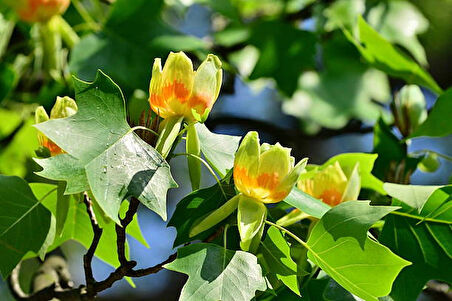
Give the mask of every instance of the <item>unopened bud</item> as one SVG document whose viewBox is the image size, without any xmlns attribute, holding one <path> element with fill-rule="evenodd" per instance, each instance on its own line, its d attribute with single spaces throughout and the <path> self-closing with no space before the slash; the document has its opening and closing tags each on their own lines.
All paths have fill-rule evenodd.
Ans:
<svg viewBox="0 0 452 301">
<path fill-rule="evenodd" d="M 425 98 L 420 88 L 416 85 L 405 85 L 399 92 L 395 97 L 394 101 L 393 108 L 396 124 L 400 131 L 404 136 L 407 136 L 413 132 L 427 117 L 426 103 Z"/>
</svg>

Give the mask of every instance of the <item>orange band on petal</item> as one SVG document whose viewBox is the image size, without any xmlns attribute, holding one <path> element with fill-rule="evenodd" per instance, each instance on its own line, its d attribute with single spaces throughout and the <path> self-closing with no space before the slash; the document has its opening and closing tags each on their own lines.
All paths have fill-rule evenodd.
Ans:
<svg viewBox="0 0 452 301">
<path fill-rule="evenodd" d="M 331 206 L 335 206 L 339 204 L 341 202 L 342 194 L 338 191 L 335 189 L 328 189 L 324 191 L 319 197 L 325 203 Z"/>
<path fill-rule="evenodd" d="M 172 82 L 174 83 L 169 84 L 162 89 L 162 98 L 165 99 L 171 99 L 169 98 L 174 97 L 181 103 L 185 103 L 189 97 L 190 91 L 191 90 L 187 89 L 183 83 L 176 81 Z"/>
<path fill-rule="evenodd" d="M 278 173 L 274 172 L 275 173 L 263 173 L 259 175 L 257 179 L 257 183 L 260 188 L 263 188 L 271 191 L 275 189 L 276 189 L 279 184 L 279 177 Z"/>
</svg>

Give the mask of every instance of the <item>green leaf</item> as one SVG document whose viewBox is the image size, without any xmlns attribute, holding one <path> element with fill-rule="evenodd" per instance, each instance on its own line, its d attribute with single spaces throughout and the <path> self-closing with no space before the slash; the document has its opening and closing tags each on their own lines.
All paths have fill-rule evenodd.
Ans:
<svg viewBox="0 0 452 301">
<path fill-rule="evenodd" d="M 431 186 L 415 185 L 406 185 L 390 183 L 384 183 L 383 187 L 388 194 L 389 195 L 401 201 L 414 208 L 418 209 L 420 213 L 425 203 L 431 194 L 436 190 L 443 186 L 437 186 L 429 185 Z"/>
<path fill-rule="evenodd" d="M 5 138 L 12 134 L 14 130 L 15 130 L 20 126 L 22 119 L 19 113 L 15 111 L 11 110 L 1 109 L 0 107 L 0 141 Z"/>
<path fill-rule="evenodd" d="M 285 285 L 298 295 L 301 295 L 298 287 L 297 272 L 297 264 L 292 259 L 290 255 L 290 247 L 279 230 L 274 227 L 270 227 L 267 232 L 266 237 L 262 243 L 260 249 L 269 268 L 270 273 L 276 274 L 277 279 L 281 280 Z"/>
<path fill-rule="evenodd" d="M 316 65 L 314 61 L 316 40 L 315 35 L 311 32 L 301 30 L 287 23 L 279 21 L 263 21 L 253 24 L 252 29 L 248 43 L 258 48 L 260 52 L 259 58 L 249 78 L 253 80 L 263 77 L 269 77 L 274 78 L 280 90 L 289 97 L 296 91 L 299 76 L 303 70 L 312 68 Z"/>
<path fill-rule="evenodd" d="M 372 27 L 377 28 L 380 34 L 390 42 L 398 44 L 407 49 L 416 60 L 422 65 L 427 65 L 427 60 L 424 48 L 423 47 L 417 38 L 417 35 L 424 33 L 428 29 L 429 23 L 428 21 L 416 7 L 416 6 L 407 1 L 390 1 L 385 3 L 380 3 L 372 8 L 369 12 L 368 17 L 369 23 Z M 410 26 L 406 26 L 409 22 Z"/>
<path fill-rule="evenodd" d="M 69 208 L 69 206 L 70 196 L 64 194 L 66 184 L 63 182 L 59 182 L 57 188 L 57 198 L 56 219 L 56 231 L 55 235 L 60 235 L 63 229 L 67 216 Z"/>
<path fill-rule="evenodd" d="M 378 300 L 378 297 L 385 296 L 390 293 L 392 283 L 402 268 L 410 263 L 392 253 L 389 249 L 368 237 L 367 231 L 371 225 L 390 212 L 398 208 L 389 206 L 370 206 L 369 202 L 357 201 L 351 201 L 342 203 L 328 211 L 314 227 L 307 242 L 309 258 L 343 287 L 353 294 L 366 300 Z"/>
<path fill-rule="evenodd" d="M 199 137 L 201 151 L 206 159 L 215 171 L 223 178 L 233 166 L 235 153 L 237 150 L 241 137 L 237 136 L 217 134 L 210 132 L 208 128 L 203 124 L 197 123 L 195 127 Z"/>
<path fill-rule="evenodd" d="M 231 180 L 227 178 L 222 181 L 222 187 L 226 194 L 226 199 L 224 196 L 218 184 L 216 184 L 208 188 L 198 190 L 191 193 L 185 197 L 177 204 L 176 209 L 168 223 L 168 227 L 171 226 L 176 227 L 177 233 L 173 246 L 175 247 L 187 242 L 195 240 L 202 240 L 210 236 L 215 230 L 214 228 L 204 231 L 193 237 L 189 235 L 192 228 L 199 220 L 218 208 L 235 195 L 234 185 L 228 182 Z"/>
<path fill-rule="evenodd" d="M 380 118 L 374 127 L 374 148 L 373 152 L 378 154 L 373 171 L 373 172 L 378 178 L 396 182 L 401 181 L 406 181 L 406 178 L 416 169 L 421 158 L 409 157 L 407 153 L 407 149 L 406 144 L 398 139 L 392 132 L 391 128 Z M 393 168 L 398 165 L 402 165 L 405 168 L 396 173 Z M 379 192 L 384 194 L 384 190 Z"/>
<path fill-rule="evenodd" d="M 331 207 L 330 206 L 302 191 L 295 186 L 290 193 L 284 200 L 284 202 L 300 210 L 305 213 L 317 218 L 321 218 Z"/>
<path fill-rule="evenodd" d="M 367 24 L 360 15 L 358 19 L 359 38 L 353 37 L 351 33 L 344 29 L 344 33 L 349 40 L 356 46 L 365 60 L 372 66 L 392 76 L 403 79 L 408 83 L 421 85 L 430 89 L 434 92 L 439 94 L 443 91 L 441 89 L 430 75 L 411 59 L 392 45 L 376 31 L 372 27 Z"/>
<path fill-rule="evenodd" d="M 449 119 L 452 114 L 452 87 L 443 93 L 436 101 L 434 106 L 430 112 L 426 120 L 421 124 L 409 138 L 413 138 L 421 136 L 441 137 L 446 136 L 452 133 L 452 128 L 450 125 Z"/>
<path fill-rule="evenodd" d="M 37 131 L 33 128 L 34 120 L 29 118 L 16 133 L 8 145 L 0 150 L 0 172 L 5 174 L 23 177 L 27 174 L 27 166 L 30 162 L 32 157 L 35 155 L 35 151 L 39 146 L 37 138 Z"/>
<path fill-rule="evenodd" d="M 62 163 L 62 159 L 51 158 L 37 161 L 48 167 L 41 174 L 49 178 L 68 181 L 66 193 L 86 189 L 87 182 L 101 209 L 113 220 L 119 223 L 118 214 L 121 203 L 126 197 L 135 196 L 147 207 L 166 219 L 166 194 L 168 189 L 177 185 L 171 176 L 168 163 L 150 146 L 133 133 L 127 123 L 123 96 L 120 89 L 111 79 L 99 71 L 94 82 L 88 83 L 75 79 L 74 83 L 77 103 L 79 109 L 77 113 L 69 118 L 55 119 L 34 125 L 42 132 L 70 155 L 71 163 Z M 81 179 L 79 184 L 74 182 L 71 176 L 72 171 Z M 83 178 L 82 165 L 87 179 Z"/>
<path fill-rule="evenodd" d="M 449 221 L 452 221 L 451 198 L 452 191 L 451 187 L 443 187 L 434 192 L 430 197 L 420 215 L 410 212 L 410 217 L 395 215 L 386 216 L 384 227 L 380 236 L 380 241 L 389 247 L 392 251 L 408 260 L 412 261 L 412 265 L 404 269 L 399 275 L 395 281 L 391 292 L 391 296 L 394 300 L 403 301 L 416 300 L 427 281 L 434 279 L 447 282 L 452 283 L 452 275 L 450 272 L 452 269 L 452 247 L 451 243 L 452 231 L 450 224 L 438 223 L 424 220 L 425 217 L 430 216 L 436 217 L 435 212 L 440 213 L 446 208 L 450 209 L 444 213 L 449 215 Z M 443 216 L 438 216 L 438 218 L 446 218 Z"/>
<path fill-rule="evenodd" d="M 261 269 L 257 262 L 257 258 L 252 254 L 241 251 L 234 251 L 225 249 L 217 245 L 211 244 L 200 243 L 178 249 L 177 254 L 177 259 L 171 263 L 164 265 L 166 269 L 187 274 L 189 278 L 182 290 L 179 300 L 197 300 L 214 301 L 218 300 L 227 301 L 247 301 L 253 298 L 256 290 L 266 291 L 266 284 Z"/>
<path fill-rule="evenodd" d="M 0 271 L 3 278 L 5 279 L 28 251 L 37 253 L 45 241 L 50 228 L 51 220 L 51 214 L 40 202 L 33 194 L 27 183 L 19 177 L 0 175 L 0 206 L 2 209 L 2 214 L 0 218 Z"/>
<path fill-rule="evenodd" d="M 385 194 L 383 187 L 383 182 L 381 181 L 372 174 L 372 170 L 377 159 L 378 155 L 374 154 L 356 153 L 344 153 L 335 156 L 331 158 L 325 163 L 321 166 L 323 167 L 334 164 L 335 162 L 339 162 L 342 168 L 346 174 L 350 174 L 357 163 L 359 163 L 359 174 L 361 178 L 361 187 L 372 189 L 380 193 Z"/>
<path fill-rule="evenodd" d="M 65 181 L 68 183 L 65 187 L 65 194 L 75 194 L 90 190 L 89 184 L 86 175 L 85 169 L 82 162 L 69 154 L 63 154 L 56 156 L 43 159 L 34 159 L 44 170 L 35 173 L 41 176 L 49 179 L 61 181 Z"/>
<path fill-rule="evenodd" d="M 152 60 L 156 57 L 166 57 L 169 51 L 190 50 L 201 50 L 205 48 L 205 43 L 196 37 L 182 35 L 162 20 L 161 13 L 164 4 L 162 0 L 136 0 L 132 2 L 128 0 L 118 0 L 113 4 L 109 15 L 101 31 L 84 36 L 72 51 L 69 65 L 71 72 L 82 78 L 93 78 L 98 68 L 104 70 L 128 92 L 138 89 L 148 90 Z"/>
</svg>

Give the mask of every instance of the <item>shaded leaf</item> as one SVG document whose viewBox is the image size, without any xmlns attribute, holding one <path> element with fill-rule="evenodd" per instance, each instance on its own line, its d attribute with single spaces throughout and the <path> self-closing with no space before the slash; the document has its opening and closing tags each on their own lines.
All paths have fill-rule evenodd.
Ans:
<svg viewBox="0 0 452 301">
<path fill-rule="evenodd" d="M 189 234 L 194 224 L 198 222 L 198 220 L 218 208 L 235 195 L 234 186 L 228 182 L 231 180 L 227 178 L 222 182 L 222 186 L 226 194 L 227 200 L 223 195 L 218 183 L 208 188 L 198 190 L 191 193 L 185 197 L 177 204 L 176 209 L 168 223 L 168 226 L 176 227 L 177 233 L 173 246 L 175 247 L 187 242 L 195 240 L 202 240 L 210 236 L 210 235 L 217 230 L 214 228 L 204 231 L 190 238 Z"/>
<path fill-rule="evenodd" d="M 19 262 L 26 253 L 30 251 L 37 253 L 45 241 L 50 228 L 51 218 L 51 214 L 40 202 L 34 195 L 26 182 L 18 177 L 0 175 L 0 206 L 2 209 L 2 214 L 0 217 L 0 255 L 0 271 L 3 278 L 5 279 Z"/>
<path fill-rule="evenodd" d="M 200 300 L 211 301 L 221 300 L 225 301 L 232 300 L 237 301 L 241 300 L 245 301 L 250 300 L 254 297 L 256 290 L 265 291 L 267 286 L 260 267 L 257 262 L 257 258 L 252 254 L 241 251 L 234 251 L 225 249 L 217 245 L 211 244 L 199 243 L 178 249 L 177 253 L 178 255 L 176 260 L 164 266 L 167 269 L 187 274 L 189 277 L 187 282 L 183 288 L 179 300 Z"/>
<path fill-rule="evenodd" d="M 384 188 L 388 195 L 397 199 L 416 209 L 420 212 L 431 194 L 442 186 L 437 186 L 429 185 L 431 186 L 415 185 L 406 185 L 390 183 L 384 183 Z"/>
<path fill-rule="evenodd" d="M 290 253 L 290 248 L 280 231 L 274 227 L 270 227 L 267 232 L 266 237 L 261 243 L 260 251 L 263 254 L 265 261 L 269 267 L 269 272 L 273 274 L 295 293 L 300 295 L 300 291 L 298 287 L 297 272 L 297 264 L 292 259 Z"/>
</svg>

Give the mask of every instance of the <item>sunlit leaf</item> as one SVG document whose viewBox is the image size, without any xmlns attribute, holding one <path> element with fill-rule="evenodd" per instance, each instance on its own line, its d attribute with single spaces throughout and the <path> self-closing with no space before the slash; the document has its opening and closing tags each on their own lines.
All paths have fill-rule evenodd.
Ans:
<svg viewBox="0 0 452 301">
<path fill-rule="evenodd" d="M 368 202 L 354 201 L 342 203 L 328 211 L 314 227 L 307 242 L 308 248 L 308 257 L 343 287 L 353 294 L 366 300 L 378 300 L 378 297 L 386 296 L 391 290 L 392 283 L 402 268 L 410 264 L 410 263 L 394 254 L 386 247 L 368 237 L 367 231 L 371 225 L 384 216 L 398 207 L 386 206 L 370 206 Z"/>
<path fill-rule="evenodd" d="M 159 153 L 133 133 L 126 121 L 125 113 L 124 100 L 120 89 L 111 79 L 100 71 L 94 82 L 88 83 L 75 79 L 76 100 L 79 109 L 77 113 L 69 118 L 55 119 L 35 125 L 36 127 L 70 155 L 59 155 L 66 158 L 57 157 L 38 161 L 45 169 L 42 174 L 51 179 L 64 180 L 68 182 L 66 192 L 79 192 L 87 188 L 87 182 L 100 207 L 112 219 L 118 223 L 118 213 L 121 203 L 126 197 L 135 196 L 146 206 L 166 220 L 166 193 L 168 189 L 177 186 L 170 174 L 169 166 Z M 78 182 L 74 181 L 72 173 L 77 176 Z M 71 163 L 62 161 L 68 159 Z"/>
<path fill-rule="evenodd" d="M 260 267 L 257 262 L 257 258 L 253 254 L 241 251 L 227 250 L 220 246 L 212 244 L 199 243 L 178 249 L 178 255 L 175 261 L 164 266 L 167 269 L 187 274 L 189 278 L 182 290 L 179 300 L 197 300 L 214 301 L 218 300 L 229 301 L 247 301 L 253 298 L 257 290 L 265 291 L 267 287 Z"/>
</svg>

